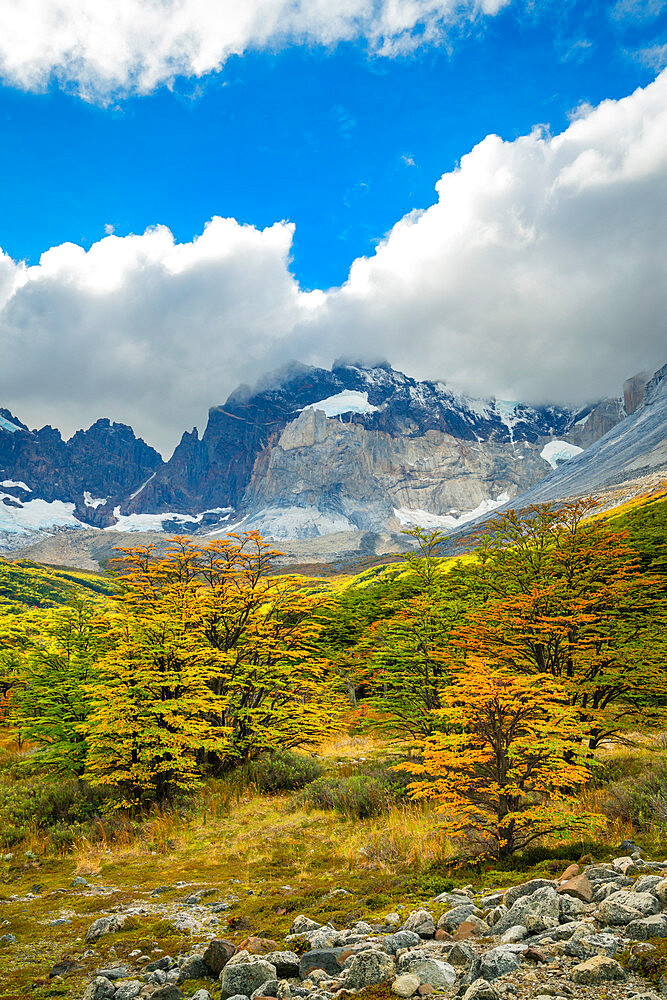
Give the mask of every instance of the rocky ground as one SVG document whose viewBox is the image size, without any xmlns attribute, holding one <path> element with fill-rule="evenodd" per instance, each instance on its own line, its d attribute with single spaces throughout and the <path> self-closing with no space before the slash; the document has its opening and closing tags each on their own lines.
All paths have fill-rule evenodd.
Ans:
<svg viewBox="0 0 667 1000">
<path fill-rule="evenodd" d="M 656 1000 L 667 995 L 667 977 L 661 982 L 662 945 L 667 937 L 667 861 L 646 861 L 637 851 L 607 863 L 570 867 L 556 880 L 540 878 L 493 891 L 468 888 L 440 894 L 428 904 L 405 917 L 389 912 L 381 924 L 360 920 L 348 928 L 320 923 L 300 914 L 283 942 L 253 936 L 236 943 L 214 936 L 193 950 L 171 956 L 158 948 L 147 954 L 136 948 L 125 960 L 100 969 L 84 991 L 83 1000 L 132 1000 L 136 997 L 172 1000 L 191 995 L 196 1000 L 291 1000 L 338 1000 L 366 989 L 373 998 L 441 996 L 477 1000 L 501 1000 L 513 997 L 558 1000 Z M 162 917 L 183 921 L 183 929 L 213 931 L 224 923 L 224 913 L 237 902 L 233 898 L 209 904 L 202 893 L 185 900 L 191 906 L 187 916 L 162 907 Z M 145 906 L 101 914 L 86 931 L 87 945 L 121 933 L 129 920 L 147 911 Z M 159 891 L 154 890 L 154 912 L 160 912 Z M 53 968 L 54 982 L 69 970 Z M 345 889 L 333 889 L 330 897 L 349 895 Z M 641 976 L 642 972 L 652 976 L 653 985 Z"/>
</svg>

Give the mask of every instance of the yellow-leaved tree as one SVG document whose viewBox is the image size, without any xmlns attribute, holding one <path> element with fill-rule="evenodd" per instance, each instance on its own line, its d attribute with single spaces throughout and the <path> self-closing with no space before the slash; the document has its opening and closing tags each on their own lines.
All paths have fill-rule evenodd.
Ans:
<svg viewBox="0 0 667 1000">
<path fill-rule="evenodd" d="M 471 657 L 465 665 L 452 666 L 452 684 L 442 693 L 442 706 L 439 712 L 445 731 L 435 733 L 422 744 L 423 761 L 408 766 L 419 778 L 410 787 L 411 796 L 435 800 L 444 834 L 477 850 L 503 858 L 547 835 L 566 834 L 570 837 L 591 831 L 603 818 L 571 806 L 566 790 L 585 782 L 590 774 L 584 743 L 584 733 L 577 711 L 568 702 L 567 694 L 554 682 L 536 683 L 534 678 L 514 675 Z"/>
<path fill-rule="evenodd" d="M 92 696 L 93 707 L 87 725 L 89 752 L 87 775 L 93 783 L 114 785 L 123 791 L 123 804 L 137 806 L 149 799 L 162 801 L 196 786 L 205 770 L 224 768 L 269 750 L 317 744 L 330 734 L 340 710 L 329 676 L 329 665 L 317 650 L 319 597 L 308 592 L 300 578 L 269 575 L 278 554 L 254 531 L 200 545 L 182 537 L 170 539 L 170 548 L 162 555 L 151 546 L 127 549 L 116 563 L 123 591 L 111 624 L 111 651 L 100 661 Z"/>
</svg>

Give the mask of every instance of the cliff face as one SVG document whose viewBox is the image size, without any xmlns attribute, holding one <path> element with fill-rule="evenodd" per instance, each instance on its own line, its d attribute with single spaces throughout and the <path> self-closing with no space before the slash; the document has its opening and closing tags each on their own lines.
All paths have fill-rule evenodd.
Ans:
<svg viewBox="0 0 667 1000">
<path fill-rule="evenodd" d="M 428 430 L 422 434 L 396 436 L 355 423 L 328 418 L 322 411 L 309 408 L 286 427 L 276 444 L 259 457 L 240 506 L 249 510 L 252 523 L 260 526 L 269 518 L 275 532 L 282 521 L 281 532 L 291 538 L 299 530 L 297 509 L 301 511 L 305 531 L 312 534 L 314 514 L 337 521 L 337 530 L 398 530 L 402 523 L 408 523 L 412 511 L 417 522 L 425 511 L 442 519 L 443 526 L 477 507 L 517 493 L 544 476 L 549 467 L 541 454 L 542 442 L 492 440 L 484 442 L 457 438 L 441 430 Z"/>
<path fill-rule="evenodd" d="M 275 538 L 304 538 L 336 532 L 396 532 L 405 524 L 418 523 L 451 528 L 472 512 L 490 508 L 534 485 L 555 467 L 605 434 L 626 416 L 621 400 L 605 400 L 576 411 L 557 405 L 537 407 L 515 402 L 476 399 L 454 392 L 441 381 L 417 381 L 383 363 L 369 367 L 340 360 L 329 370 L 294 363 L 262 380 L 254 389 L 241 385 L 222 405 L 211 408 L 204 433 L 186 432 L 167 463 L 127 426 L 102 419 L 65 442 L 53 427 L 32 431 L 5 409 L 0 414 L 0 532 L 26 533 L 35 527 L 89 525 L 126 531 L 218 531 L 254 527 Z"/>
</svg>

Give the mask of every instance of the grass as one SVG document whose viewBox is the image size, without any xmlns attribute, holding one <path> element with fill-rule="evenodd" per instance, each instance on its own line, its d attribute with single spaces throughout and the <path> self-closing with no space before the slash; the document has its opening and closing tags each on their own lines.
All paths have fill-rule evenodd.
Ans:
<svg viewBox="0 0 667 1000">
<path fill-rule="evenodd" d="M 443 892 L 472 883 L 481 890 L 498 888 L 532 877 L 556 877 L 570 861 L 608 861 L 621 839 L 632 835 L 652 854 L 663 853 L 667 844 L 664 827 L 637 828 L 629 816 L 613 816 L 605 838 L 582 843 L 550 842 L 503 864 L 455 865 L 453 847 L 437 835 L 435 816 L 428 804 L 390 801 L 382 814 L 363 817 L 305 804 L 299 791 L 263 794 L 249 775 L 237 777 L 209 782 L 195 802 L 180 811 L 156 811 L 141 823 L 108 825 L 102 820 L 90 836 L 79 835 L 72 850 L 54 847 L 47 831 L 33 828 L 0 864 L 0 934 L 15 934 L 17 943 L 0 945 L 0 998 L 79 998 L 98 967 L 127 957 L 136 947 L 155 958 L 157 950 L 174 955 L 220 934 L 238 943 L 250 933 L 281 941 L 298 912 L 341 927 L 359 919 L 379 919 L 392 910 L 405 914 Z M 329 777 L 378 774 L 386 749 L 368 737 L 351 737 L 322 749 L 319 762 Z M 652 774 L 661 759 L 648 743 L 628 758 L 627 751 L 608 757 L 599 785 L 584 792 L 586 809 L 600 808 L 619 772 Z M 206 902 L 230 901 L 230 910 L 216 914 L 220 922 L 202 927 L 190 935 L 177 930 L 171 921 L 175 909 L 190 893 L 206 890 Z M 90 947 L 83 942 L 87 928 L 97 916 L 131 904 L 144 910 L 119 933 L 107 935 Z M 49 969 L 67 957 L 79 966 L 61 981 L 49 981 Z M 99 888 L 96 893 L 71 888 L 77 873 Z M 0 765 L 7 775 L 12 755 L 8 748 Z M 60 916 L 71 922 L 53 928 L 50 922 Z M 169 890 L 154 898 L 150 893 L 163 885 Z M 336 888 L 345 889 L 348 895 L 329 895 Z"/>
</svg>

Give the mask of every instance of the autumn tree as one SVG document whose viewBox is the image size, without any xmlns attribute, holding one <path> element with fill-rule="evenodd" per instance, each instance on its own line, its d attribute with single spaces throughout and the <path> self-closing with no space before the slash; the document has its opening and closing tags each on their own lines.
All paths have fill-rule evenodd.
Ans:
<svg viewBox="0 0 667 1000">
<path fill-rule="evenodd" d="M 442 693 L 442 706 L 437 713 L 442 722 L 442 730 L 432 734 L 421 745 L 422 761 L 407 766 L 419 778 L 410 787 L 411 797 L 434 799 L 441 819 L 442 833 L 502 859 L 546 836 L 588 833 L 601 818 L 571 807 L 564 790 L 585 781 L 589 774 L 582 741 L 585 733 L 576 711 L 569 703 L 566 691 L 552 681 L 537 686 L 532 677 L 516 676 L 472 658 L 455 668 L 452 683 Z"/>
<path fill-rule="evenodd" d="M 298 578 L 269 575 L 277 554 L 255 531 L 200 545 L 187 538 L 171 538 L 170 547 L 162 556 L 151 546 L 127 549 L 116 566 L 123 589 L 114 626 L 114 649 L 101 664 L 102 685 L 95 691 L 96 706 L 89 731 L 96 748 L 89 770 L 95 781 L 106 781 L 132 789 L 134 801 L 151 794 L 160 799 L 190 788 L 197 782 L 203 760 L 222 768 L 269 750 L 319 743 L 334 724 L 337 707 L 329 689 L 327 664 L 317 649 L 319 599 Z"/>
<path fill-rule="evenodd" d="M 588 729 L 591 749 L 608 739 L 623 739 L 625 730 L 657 721 L 650 702 L 659 703 L 667 694 L 667 675 L 664 669 L 665 639 L 665 609 L 654 579 L 640 572 L 637 558 L 624 532 L 612 531 L 592 517 L 596 504 L 582 499 L 559 507 L 535 506 L 524 514 L 511 510 L 493 520 L 477 551 L 476 585 L 486 600 L 470 612 L 455 638 L 464 653 L 484 657 L 517 673 L 548 678 L 560 684 Z"/>
</svg>

